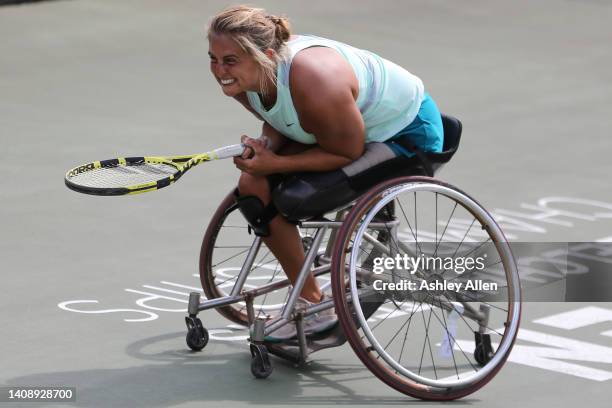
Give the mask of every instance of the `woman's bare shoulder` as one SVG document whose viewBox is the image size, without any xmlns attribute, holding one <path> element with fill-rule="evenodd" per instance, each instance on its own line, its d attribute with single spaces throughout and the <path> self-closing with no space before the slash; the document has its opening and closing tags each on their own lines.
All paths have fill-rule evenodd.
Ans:
<svg viewBox="0 0 612 408">
<path fill-rule="evenodd" d="M 312 47 L 300 51 L 292 60 L 289 78 L 291 92 L 295 105 L 300 105 L 300 101 L 322 100 L 323 97 L 331 98 L 330 102 L 336 94 L 344 94 L 349 90 L 356 98 L 359 86 L 356 76 L 351 66 L 336 50 L 326 47 Z"/>
</svg>

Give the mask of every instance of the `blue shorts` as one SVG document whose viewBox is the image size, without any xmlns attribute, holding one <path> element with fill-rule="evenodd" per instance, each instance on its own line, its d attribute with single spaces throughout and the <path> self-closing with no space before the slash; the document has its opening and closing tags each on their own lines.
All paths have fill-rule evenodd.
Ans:
<svg viewBox="0 0 612 408">
<path fill-rule="evenodd" d="M 440 112 L 435 102 L 427 92 L 425 95 L 416 118 L 407 126 L 386 142 L 398 157 L 402 155 L 411 158 L 414 154 L 398 144 L 392 142 L 402 138 L 409 138 L 413 143 L 424 151 L 437 152 L 441 152 L 443 148 L 444 134 L 442 121 Z"/>
</svg>

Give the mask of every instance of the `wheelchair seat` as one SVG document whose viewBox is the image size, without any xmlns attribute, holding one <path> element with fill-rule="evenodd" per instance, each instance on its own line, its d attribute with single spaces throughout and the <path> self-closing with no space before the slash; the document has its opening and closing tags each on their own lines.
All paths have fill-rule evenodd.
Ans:
<svg viewBox="0 0 612 408">
<path fill-rule="evenodd" d="M 364 153 L 360 158 L 341 169 L 329 172 L 296 173 L 284 176 L 280 182 L 272 191 L 272 199 L 278 211 L 291 221 L 297 222 L 318 217 L 335 209 L 343 207 L 355 200 L 369 189 L 379 183 L 395 177 L 413 175 L 427 175 L 426 167 L 418 156 L 408 157 L 402 156 L 398 157 L 386 143 L 368 143 Z M 459 146 L 462 128 L 461 122 L 456 118 L 446 115 L 442 115 L 444 134 L 443 152 L 422 152 L 428 162 L 435 173 L 454 156 Z"/>
</svg>

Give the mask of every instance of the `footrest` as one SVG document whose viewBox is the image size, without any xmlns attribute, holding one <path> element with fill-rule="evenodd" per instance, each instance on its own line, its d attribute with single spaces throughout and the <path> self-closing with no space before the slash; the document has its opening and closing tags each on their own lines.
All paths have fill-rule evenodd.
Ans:
<svg viewBox="0 0 612 408">
<path fill-rule="evenodd" d="M 338 322 L 332 329 L 319 333 L 306 336 L 307 354 L 309 354 L 324 349 L 341 346 L 347 341 L 342 328 Z M 298 338 L 293 338 L 280 343 L 265 342 L 263 343 L 271 354 L 297 364 L 303 364 L 305 360 L 300 352 L 299 343 Z M 382 294 L 374 293 L 368 297 L 368 301 L 362 305 L 362 309 L 366 318 L 372 316 L 385 301 L 386 299 Z M 352 316 L 358 328 L 360 325 L 356 316 Z"/>
<path fill-rule="evenodd" d="M 338 324 L 333 328 L 324 332 L 306 336 L 308 354 L 324 349 L 340 346 L 346 342 L 346 338 L 340 325 Z M 305 362 L 299 350 L 299 343 L 297 339 L 290 339 L 280 343 L 263 342 L 270 353 L 297 364 L 301 364 Z"/>
</svg>

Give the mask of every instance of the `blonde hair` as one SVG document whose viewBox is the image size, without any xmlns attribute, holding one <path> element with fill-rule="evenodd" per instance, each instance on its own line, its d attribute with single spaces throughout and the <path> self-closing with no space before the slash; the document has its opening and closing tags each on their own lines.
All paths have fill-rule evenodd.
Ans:
<svg viewBox="0 0 612 408">
<path fill-rule="evenodd" d="M 267 84 L 271 83 L 276 84 L 276 66 L 286 57 L 286 49 L 285 44 L 292 34 L 288 19 L 267 14 L 264 9 L 251 7 L 244 5 L 240 5 L 227 8 L 212 18 L 209 24 L 207 35 L 210 39 L 211 34 L 227 34 L 246 52 L 256 60 L 263 72 L 259 79 L 261 92 L 268 93 Z M 269 48 L 275 51 L 274 58 L 270 59 L 264 52 Z"/>
</svg>

